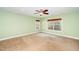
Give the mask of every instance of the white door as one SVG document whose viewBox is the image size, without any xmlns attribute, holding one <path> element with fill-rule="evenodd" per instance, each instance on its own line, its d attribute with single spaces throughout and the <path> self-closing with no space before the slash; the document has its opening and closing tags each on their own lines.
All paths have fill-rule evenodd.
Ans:
<svg viewBox="0 0 79 59">
<path fill-rule="evenodd" d="M 40 20 L 36 20 L 35 22 L 35 26 L 36 32 L 40 32 Z"/>
</svg>

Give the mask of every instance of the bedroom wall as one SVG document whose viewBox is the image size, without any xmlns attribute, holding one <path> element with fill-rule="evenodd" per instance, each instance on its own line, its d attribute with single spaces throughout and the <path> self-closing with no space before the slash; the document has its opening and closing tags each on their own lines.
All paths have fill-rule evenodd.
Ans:
<svg viewBox="0 0 79 59">
<path fill-rule="evenodd" d="M 76 11 L 72 12 L 64 14 L 53 16 L 48 17 L 44 18 L 42 18 L 41 22 L 42 26 L 41 31 L 44 32 L 54 33 L 55 34 L 69 36 L 79 38 L 79 11 Z M 62 23 L 62 31 L 58 31 L 50 30 L 46 29 L 48 28 L 47 25 L 47 20 L 50 18 L 62 18 L 63 22 Z"/>
<path fill-rule="evenodd" d="M 27 16 L 23 15 L 10 12 L 4 10 L 0 10 L 0 39 L 9 37 L 21 34 L 25 34 L 35 32 L 35 22 L 34 17 Z"/>
</svg>

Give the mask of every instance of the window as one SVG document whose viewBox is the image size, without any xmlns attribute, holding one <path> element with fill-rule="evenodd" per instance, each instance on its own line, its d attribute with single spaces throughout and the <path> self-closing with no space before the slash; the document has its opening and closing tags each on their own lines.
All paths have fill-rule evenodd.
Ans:
<svg viewBox="0 0 79 59">
<path fill-rule="evenodd" d="M 61 31 L 61 20 L 63 19 L 60 18 L 56 18 L 58 19 L 49 19 L 48 22 L 48 29 L 50 30 L 54 30 Z"/>
</svg>

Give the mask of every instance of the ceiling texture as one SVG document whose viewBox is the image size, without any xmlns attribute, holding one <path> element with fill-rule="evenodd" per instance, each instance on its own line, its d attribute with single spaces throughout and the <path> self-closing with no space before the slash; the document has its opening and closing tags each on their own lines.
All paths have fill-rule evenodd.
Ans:
<svg viewBox="0 0 79 59">
<path fill-rule="evenodd" d="M 65 13 L 73 12 L 74 11 L 78 11 L 79 9 L 78 7 L 0 7 L 0 9 L 2 9 L 12 12 L 21 14 L 35 17 L 44 17 L 53 15 L 57 15 Z M 37 12 L 34 10 L 40 10 L 41 9 L 48 9 L 48 11 L 49 15 L 45 15 L 41 16 L 38 14 L 33 14 Z"/>
</svg>

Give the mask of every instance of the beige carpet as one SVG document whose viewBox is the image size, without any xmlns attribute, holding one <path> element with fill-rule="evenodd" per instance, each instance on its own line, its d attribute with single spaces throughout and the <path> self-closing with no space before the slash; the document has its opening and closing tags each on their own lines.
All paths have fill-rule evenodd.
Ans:
<svg viewBox="0 0 79 59">
<path fill-rule="evenodd" d="M 19 37 L 6 40 L 2 41 L 0 41 L 0 51 L 78 51 L 79 49 L 79 40 L 72 39 L 61 37 L 54 35 L 43 33 L 38 33 L 36 34 L 35 34 L 27 36 Z"/>
</svg>

